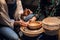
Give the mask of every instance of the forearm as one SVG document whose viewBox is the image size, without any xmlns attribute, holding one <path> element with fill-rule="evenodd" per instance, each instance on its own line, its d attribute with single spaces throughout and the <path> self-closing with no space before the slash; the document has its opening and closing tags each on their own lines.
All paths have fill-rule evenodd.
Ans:
<svg viewBox="0 0 60 40">
<path fill-rule="evenodd" d="M 13 23 L 14 25 L 14 20 L 11 20 L 8 14 L 8 8 L 6 3 L 5 0 L 1 1 L 0 2 L 0 24 L 12 27 L 14 27 L 14 26 Z"/>
<path fill-rule="evenodd" d="M 14 20 L 10 19 L 7 15 L 2 12 L 0 12 L 0 24 L 12 27 L 13 28 L 14 28 L 14 24 L 13 26 L 14 23 Z"/>
<path fill-rule="evenodd" d="M 21 0 L 16 0 L 17 7 L 14 15 L 14 19 L 16 20 L 20 20 L 21 18 L 21 14 L 23 14 L 23 9 L 22 5 Z"/>
<path fill-rule="evenodd" d="M 23 13 L 23 8 L 21 0 L 17 0 L 16 4 L 17 2 L 17 10 L 15 11 L 18 11 L 20 15 L 21 14 Z"/>
<path fill-rule="evenodd" d="M 14 27 L 15 26 L 19 25 L 19 21 L 15 21 L 14 23 Z"/>
</svg>

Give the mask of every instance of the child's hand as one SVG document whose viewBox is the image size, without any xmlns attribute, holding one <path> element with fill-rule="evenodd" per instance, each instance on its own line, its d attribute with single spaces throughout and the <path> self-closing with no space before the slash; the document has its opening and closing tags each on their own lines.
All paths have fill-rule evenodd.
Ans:
<svg viewBox="0 0 60 40">
<path fill-rule="evenodd" d="M 30 11 L 32 10 L 26 8 L 24 11 L 24 15 L 26 15 L 26 16 L 34 12 Z"/>
<path fill-rule="evenodd" d="M 36 21 L 36 17 L 33 17 L 33 18 L 29 20 L 32 22 Z"/>
</svg>

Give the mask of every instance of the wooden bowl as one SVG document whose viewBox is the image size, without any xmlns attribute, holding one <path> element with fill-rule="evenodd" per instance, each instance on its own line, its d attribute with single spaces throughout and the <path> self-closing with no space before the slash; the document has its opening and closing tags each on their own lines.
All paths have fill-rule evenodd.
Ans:
<svg viewBox="0 0 60 40">
<path fill-rule="evenodd" d="M 42 22 L 34 21 L 36 22 L 30 22 L 28 27 L 31 29 L 38 29 L 42 27 Z"/>
</svg>

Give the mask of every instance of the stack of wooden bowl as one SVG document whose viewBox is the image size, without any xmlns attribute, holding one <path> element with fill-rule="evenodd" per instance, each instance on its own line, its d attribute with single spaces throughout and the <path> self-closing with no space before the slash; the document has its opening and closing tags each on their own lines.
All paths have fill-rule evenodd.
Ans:
<svg viewBox="0 0 60 40">
<path fill-rule="evenodd" d="M 38 22 L 38 21 L 34 22 L 30 22 L 28 26 L 30 28 L 25 27 L 21 27 L 20 29 L 25 35 L 29 37 L 33 37 L 37 36 L 42 33 L 43 33 L 43 30 L 41 21 Z"/>
<path fill-rule="evenodd" d="M 56 17 L 49 17 L 45 18 L 42 22 L 44 24 L 42 26 L 45 31 L 46 34 L 49 35 L 54 36 L 52 35 L 57 35 L 58 33 L 59 28 L 60 30 L 60 20 Z"/>
</svg>

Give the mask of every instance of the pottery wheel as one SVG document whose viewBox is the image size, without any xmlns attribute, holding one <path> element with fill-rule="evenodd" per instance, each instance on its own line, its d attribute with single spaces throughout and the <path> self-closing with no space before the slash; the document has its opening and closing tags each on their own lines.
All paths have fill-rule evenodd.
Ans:
<svg viewBox="0 0 60 40">
<path fill-rule="evenodd" d="M 20 29 L 23 33 L 34 34 L 39 34 L 44 32 L 43 28 L 41 28 L 37 30 L 30 30 L 26 27 L 20 27 Z"/>
</svg>

